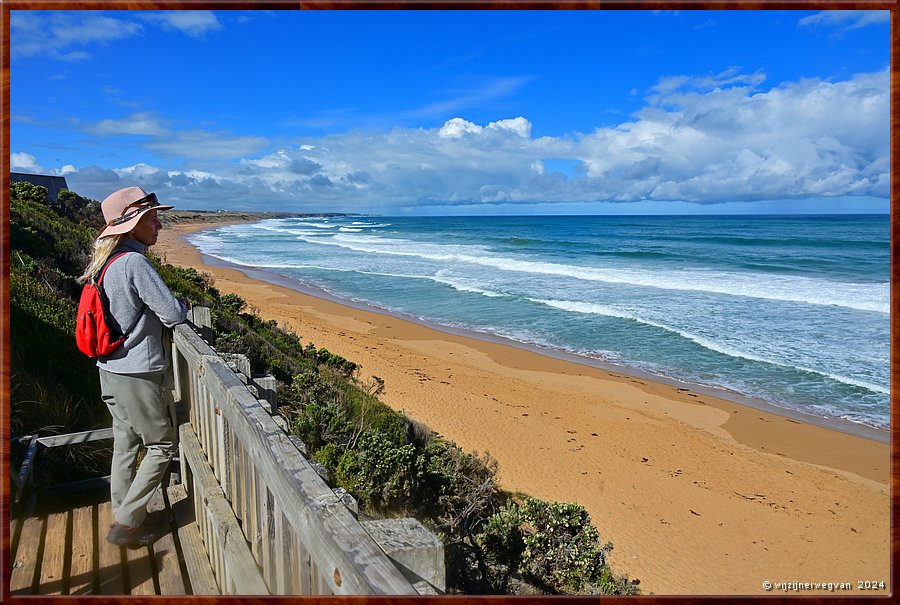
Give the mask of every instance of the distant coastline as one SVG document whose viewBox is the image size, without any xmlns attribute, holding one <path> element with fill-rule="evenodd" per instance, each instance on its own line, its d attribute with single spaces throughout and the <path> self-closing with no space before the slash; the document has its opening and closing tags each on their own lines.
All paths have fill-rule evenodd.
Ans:
<svg viewBox="0 0 900 605">
<path fill-rule="evenodd" d="M 331 217 L 353 217 L 359 215 L 351 213 L 311 213 L 289 212 L 261 212 L 222 210 L 181 210 L 176 207 L 160 214 L 161 222 L 165 225 L 176 225 L 207 224 L 211 226 L 215 224 L 226 223 L 255 222 L 273 219 L 294 218 Z"/>
</svg>

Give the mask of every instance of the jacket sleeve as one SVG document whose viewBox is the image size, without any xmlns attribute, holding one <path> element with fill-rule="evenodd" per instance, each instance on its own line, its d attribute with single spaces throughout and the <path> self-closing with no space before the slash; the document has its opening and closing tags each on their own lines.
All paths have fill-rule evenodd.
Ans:
<svg viewBox="0 0 900 605">
<path fill-rule="evenodd" d="M 187 309 L 176 299 L 147 258 L 140 254 L 129 254 L 126 258 L 127 269 L 131 276 L 131 282 L 137 295 L 159 318 L 167 328 L 186 321 Z"/>
</svg>

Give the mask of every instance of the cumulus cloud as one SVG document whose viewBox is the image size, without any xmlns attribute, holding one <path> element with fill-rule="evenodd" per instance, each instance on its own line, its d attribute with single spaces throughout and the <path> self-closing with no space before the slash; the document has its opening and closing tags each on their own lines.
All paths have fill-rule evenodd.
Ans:
<svg viewBox="0 0 900 605">
<path fill-rule="evenodd" d="M 40 174 L 44 172 L 44 170 L 40 165 L 36 157 L 27 153 L 12 153 L 10 156 L 10 170 L 13 172 L 21 172 L 33 174 Z"/>
<path fill-rule="evenodd" d="M 186 207 L 282 208 L 311 210 L 382 211 L 402 207 L 504 203 L 678 201 L 702 204 L 826 196 L 889 197 L 889 72 L 865 73 L 840 81 L 805 79 L 762 89 L 766 74 L 730 70 L 710 76 L 676 76 L 660 79 L 640 110 L 616 125 L 560 137 L 532 137 L 532 124 L 524 115 L 479 125 L 461 115 L 429 128 L 396 128 L 385 131 L 360 130 L 299 139 L 273 149 L 267 138 L 170 129 L 166 136 L 153 136 L 142 145 L 178 157 L 179 167 L 135 165 L 113 171 L 117 184 L 144 183 Z M 82 169 L 67 176 L 77 191 L 86 172 L 91 185 L 108 185 L 109 172 Z M 37 157 L 18 154 L 16 165 L 38 164 Z M 105 196 L 107 189 L 83 194 Z"/>
</svg>

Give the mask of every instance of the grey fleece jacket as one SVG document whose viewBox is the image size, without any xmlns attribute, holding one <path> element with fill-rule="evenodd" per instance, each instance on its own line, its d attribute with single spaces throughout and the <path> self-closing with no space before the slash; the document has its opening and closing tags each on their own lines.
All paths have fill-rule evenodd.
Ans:
<svg viewBox="0 0 900 605">
<path fill-rule="evenodd" d="M 130 374 L 165 371 L 169 366 L 169 352 L 163 341 L 164 327 L 170 327 L 185 321 L 187 310 L 174 296 L 145 256 L 147 245 L 125 237 L 113 253 L 130 252 L 110 264 L 102 282 L 110 304 L 110 322 L 118 325 L 121 331 L 127 330 L 141 314 L 132 332 L 125 341 L 112 355 L 97 362 L 97 366 L 107 371 L 119 374 Z"/>
</svg>

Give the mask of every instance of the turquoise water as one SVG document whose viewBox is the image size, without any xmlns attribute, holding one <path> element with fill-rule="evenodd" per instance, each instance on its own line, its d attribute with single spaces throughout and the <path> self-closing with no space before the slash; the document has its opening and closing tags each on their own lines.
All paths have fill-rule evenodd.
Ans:
<svg viewBox="0 0 900 605">
<path fill-rule="evenodd" d="M 336 296 L 449 327 L 473 330 L 641 370 L 687 382 L 720 388 L 826 418 L 841 418 L 885 429 L 889 422 L 889 221 L 888 215 L 840 216 L 464 217 L 348 217 L 321 219 L 291 218 L 222 227 L 190 237 L 206 255 L 291 278 Z"/>
</svg>

